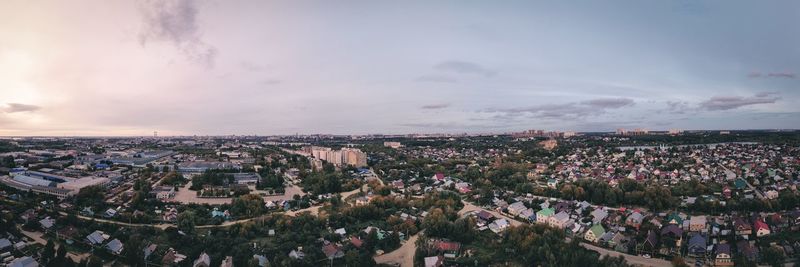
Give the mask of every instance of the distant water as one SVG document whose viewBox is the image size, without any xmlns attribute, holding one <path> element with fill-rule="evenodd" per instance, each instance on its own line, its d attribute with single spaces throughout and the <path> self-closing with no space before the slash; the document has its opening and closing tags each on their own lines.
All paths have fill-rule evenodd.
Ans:
<svg viewBox="0 0 800 267">
<path fill-rule="evenodd" d="M 757 142 L 725 142 L 721 143 L 698 144 L 676 145 L 671 145 L 649 146 L 621 146 L 617 148 L 623 151 L 632 150 L 639 150 L 660 149 L 666 149 L 674 147 L 680 148 L 696 146 L 706 146 L 713 149 L 718 145 L 731 144 L 749 145 L 760 144 Z"/>
</svg>

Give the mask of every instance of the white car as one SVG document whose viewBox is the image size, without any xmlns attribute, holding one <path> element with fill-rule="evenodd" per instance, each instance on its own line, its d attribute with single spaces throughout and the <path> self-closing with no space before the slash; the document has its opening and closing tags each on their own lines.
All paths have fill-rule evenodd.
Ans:
<svg viewBox="0 0 800 267">
<path fill-rule="evenodd" d="M 644 258 L 649 259 L 652 257 L 648 254 L 645 254 L 641 256 Z"/>
</svg>

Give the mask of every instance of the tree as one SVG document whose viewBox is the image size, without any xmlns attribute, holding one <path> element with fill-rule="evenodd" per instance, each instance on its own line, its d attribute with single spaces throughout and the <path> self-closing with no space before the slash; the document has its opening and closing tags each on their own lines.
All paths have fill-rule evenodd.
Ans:
<svg viewBox="0 0 800 267">
<path fill-rule="evenodd" d="M 784 253 L 779 249 L 776 247 L 772 246 L 770 247 L 764 251 L 763 255 L 763 259 L 764 259 L 766 263 L 773 267 L 782 266 L 784 261 L 785 257 Z"/>
<path fill-rule="evenodd" d="M 183 211 L 185 212 L 179 214 L 177 220 L 177 225 L 178 229 L 188 234 L 193 233 L 195 229 L 195 225 L 196 217 L 195 213 L 192 211 Z"/>
<path fill-rule="evenodd" d="M 55 249 L 54 244 L 52 240 L 48 240 L 48 241 L 44 249 L 42 250 L 41 255 L 42 261 L 47 262 L 55 258 Z"/>
</svg>

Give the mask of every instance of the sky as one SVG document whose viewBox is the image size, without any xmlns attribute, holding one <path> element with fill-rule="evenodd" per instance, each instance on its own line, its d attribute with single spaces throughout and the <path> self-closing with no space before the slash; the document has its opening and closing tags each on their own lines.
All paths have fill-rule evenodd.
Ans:
<svg viewBox="0 0 800 267">
<path fill-rule="evenodd" d="M 537 129 L 567 131 L 612 131 L 618 128 L 675 129 L 800 129 L 800 10 L 799 1 L 381 1 L 186 1 L 50 1 L 0 0 L 0 136 L 152 135 L 154 130 L 163 135 L 392 134 L 417 133 L 487 133 Z"/>
</svg>

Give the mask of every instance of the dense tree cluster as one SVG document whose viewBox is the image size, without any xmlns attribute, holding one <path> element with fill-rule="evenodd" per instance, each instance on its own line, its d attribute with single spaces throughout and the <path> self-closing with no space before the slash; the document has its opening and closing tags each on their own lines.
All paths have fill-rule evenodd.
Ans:
<svg viewBox="0 0 800 267">
<path fill-rule="evenodd" d="M 202 189 L 204 185 L 219 186 L 225 186 L 230 184 L 234 182 L 233 176 L 224 170 L 209 170 L 199 175 L 192 178 L 192 186 L 189 188 L 192 190 L 198 190 Z"/>
</svg>

